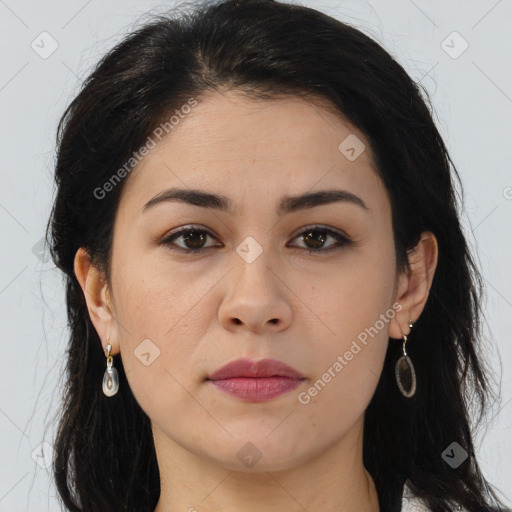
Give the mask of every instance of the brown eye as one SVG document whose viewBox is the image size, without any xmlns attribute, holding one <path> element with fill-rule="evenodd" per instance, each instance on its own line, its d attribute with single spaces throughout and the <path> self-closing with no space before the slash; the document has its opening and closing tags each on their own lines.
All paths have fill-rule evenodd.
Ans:
<svg viewBox="0 0 512 512">
<path fill-rule="evenodd" d="M 348 238 L 333 230 L 320 227 L 312 227 L 302 232 L 297 238 L 301 239 L 304 245 L 303 248 L 308 249 L 310 253 L 316 252 L 319 253 L 324 253 L 330 251 L 339 249 L 345 246 L 351 245 L 353 242 Z M 324 246 L 329 238 L 334 239 L 337 243 L 329 245 L 326 249 Z"/>
<path fill-rule="evenodd" d="M 214 246 L 205 246 L 208 237 L 213 238 L 213 236 L 206 230 L 197 228 L 185 227 L 165 238 L 161 243 L 164 245 L 173 246 L 171 249 L 180 251 L 196 253 Z M 182 245 L 174 243 L 177 239 L 182 239 Z"/>
<path fill-rule="evenodd" d="M 304 245 L 300 248 L 308 251 L 309 254 L 316 253 L 320 254 L 340 249 L 345 246 L 353 245 L 353 241 L 340 233 L 320 226 L 316 226 L 307 229 L 294 238 L 300 239 Z M 199 253 L 211 248 L 223 246 L 219 244 L 206 245 L 208 238 L 215 238 L 206 230 L 187 226 L 173 233 L 160 243 L 167 246 L 172 250 L 188 253 Z M 334 240 L 335 243 L 325 246 L 329 239 Z M 181 240 L 181 244 L 176 243 L 177 240 Z"/>
<path fill-rule="evenodd" d="M 206 240 L 209 235 L 204 232 L 198 231 L 191 231 L 183 235 L 183 241 L 187 248 L 193 249 L 197 249 L 202 248 Z"/>
<path fill-rule="evenodd" d="M 324 245 L 326 240 L 327 240 L 329 235 L 326 235 L 325 232 L 315 230 L 309 231 L 303 235 L 302 239 L 309 248 L 320 249 Z M 313 245 L 307 245 L 311 243 Z"/>
</svg>

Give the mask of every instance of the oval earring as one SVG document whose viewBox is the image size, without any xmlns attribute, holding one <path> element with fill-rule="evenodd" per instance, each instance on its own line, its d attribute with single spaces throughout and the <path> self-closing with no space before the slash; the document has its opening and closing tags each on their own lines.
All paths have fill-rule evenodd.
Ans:
<svg viewBox="0 0 512 512">
<path fill-rule="evenodd" d="M 407 336 L 403 333 L 403 355 L 398 360 L 395 366 L 395 375 L 397 384 L 400 391 L 404 397 L 409 398 L 415 394 L 417 381 L 416 379 L 416 375 L 413 364 L 406 351 Z M 408 326 L 411 328 L 414 326 L 411 319 Z"/>
<path fill-rule="evenodd" d="M 105 353 L 107 360 L 107 367 L 104 374 L 102 385 L 102 389 L 104 394 L 108 397 L 112 397 L 118 392 L 119 388 L 119 381 L 117 369 L 113 367 L 113 357 L 111 354 L 111 349 L 112 349 L 108 336 L 107 343 L 107 347 Z"/>
</svg>

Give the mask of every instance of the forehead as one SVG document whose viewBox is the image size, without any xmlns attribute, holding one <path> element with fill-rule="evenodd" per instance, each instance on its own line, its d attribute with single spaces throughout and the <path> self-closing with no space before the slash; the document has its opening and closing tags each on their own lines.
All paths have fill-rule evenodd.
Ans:
<svg viewBox="0 0 512 512">
<path fill-rule="evenodd" d="M 261 100 L 248 97 L 238 92 L 229 91 L 221 93 L 216 92 L 198 100 L 198 104 L 182 117 L 169 134 L 155 145 L 132 172 L 125 186 L 129 191 L 123 193 L 140 202 L 166 187 L 178 185 L 182 188 L 207 189 L 220 194 L 230 190 L 236 193 L 249 193 L 251 189 L 264 200 L 278 188 L 292 195 L 319 188 L 341 185 L 371 192 L 381 186 L 369 143 L 361 132 L 346 120 L 325 100 L 317 98 L 312 102 L 306 98 L 294 97 Z"/>
<path fill-rule="evenodd" d="M 239 153 L 238 158 L 243 159 L 245 155 L 241 150 L 249 151 L 248 158 L 253 154 L 280 157 L 286 149 L 288 158 L 302 158 L 306 152 L 313 156 L 324 152 L 329 155 L 350 134 L 366 146 L 366 150 L 360 159 L 373 165 L 372 154 L 363 134 L 337 111 L 332 104 L 325 99 L 317 97 L 305 98 L 294 96 L 262 100 L 247 96 L 237 91 L 211 93 L 200 99 L 198 104 L 174 126 L 167 139 L 159 144 L 162 149 L 166 148 L 172 150 L 172 145 L 178 145 L 183 149 L 193 148 L 197 155 L 229 149 Z M 298 141 L 304 145 L 298 146 Z"/>
</svg>

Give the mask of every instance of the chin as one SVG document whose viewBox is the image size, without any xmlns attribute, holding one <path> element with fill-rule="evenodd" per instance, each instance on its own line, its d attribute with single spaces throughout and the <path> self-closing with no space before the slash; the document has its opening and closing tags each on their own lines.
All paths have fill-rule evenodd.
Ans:
<svg viewBox="0 0 512 512">
<path fill-rule="evenodd" d="M 215 454 L 209 453 L 218 465 L 230 470 L 246 473 L 256 473 L 286 471 L 305 463 L 313 457 L 311 450 L 307 451 L 299 443 L 293 443 L 288 446 L 283 446 L 282 441 L 276 438 L 274 444 L 270 439 L 263 436 L 259 442 L 257 439 L 249 440 L 246 437 L 243 441 L 237 442 L 230 441 L 230 446 L 224 449 L 222 453 Z M 296 449 L 297 444 L 302 448 L 300 452 Z M 230 457 L 226 457 L 229 453 Z"/>
</svg>

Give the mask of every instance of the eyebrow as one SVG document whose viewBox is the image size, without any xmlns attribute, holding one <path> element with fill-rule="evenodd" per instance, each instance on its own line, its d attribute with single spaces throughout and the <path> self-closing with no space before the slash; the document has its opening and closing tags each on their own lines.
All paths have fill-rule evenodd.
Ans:
<svg viewBox="0 0 512 512">
<path fill-rule="evenodd" d="M 292 196 L 284 196 L 280 201 L 277 210 L 278 215 L 282 215 L 323 205 L 341 202 L 353 204 L 367 211 L 370 209 L 361 198 L 348 191 L 339 189 L 333 189 L 329 190 L 324 190 Z M 187 189 L 171 188 L 161 192 L 148 201 L 143 208 L 143 212 L 158 204 L 175 201 L 181 202 L 204 208 L 210 208 L 225 212 L 232 212 L 234 205 L 230 198 L 225 196 L 211 193 L 202 190 L 194 189 Z"/>
</svg>

